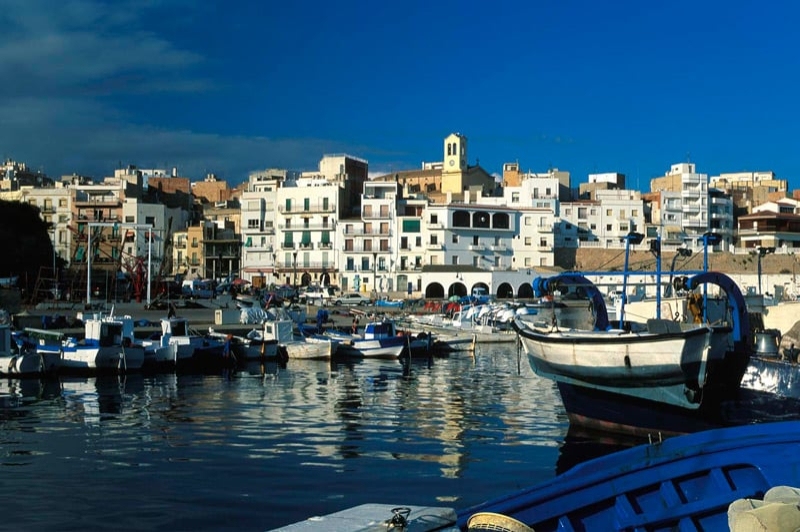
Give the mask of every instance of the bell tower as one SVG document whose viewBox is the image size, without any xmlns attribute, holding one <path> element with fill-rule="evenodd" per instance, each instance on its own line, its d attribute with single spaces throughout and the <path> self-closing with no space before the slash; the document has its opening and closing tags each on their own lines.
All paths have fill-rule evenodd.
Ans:
<svg viewBox="0 0 800 532">
<path fill-rule="evenodd" d="M 454 132 L 444 139 L 444 172 L 450 173 L 453 172 L 464 172 L 467 168 L 467 137 Z"/>
</svg>

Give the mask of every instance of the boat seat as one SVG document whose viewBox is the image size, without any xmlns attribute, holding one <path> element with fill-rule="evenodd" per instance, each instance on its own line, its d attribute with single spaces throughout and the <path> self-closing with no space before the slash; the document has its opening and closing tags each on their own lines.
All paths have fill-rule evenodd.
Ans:
<svg viewBox="0 0 800 532">
<path fill-rule="evenodd" d="M 647 328 L 648 332 L 656 334 L 677 333 L 681 333 L 681 327 L 679 323 L 671 320 L 663 319 L 647 319 Z"/>
</svg>

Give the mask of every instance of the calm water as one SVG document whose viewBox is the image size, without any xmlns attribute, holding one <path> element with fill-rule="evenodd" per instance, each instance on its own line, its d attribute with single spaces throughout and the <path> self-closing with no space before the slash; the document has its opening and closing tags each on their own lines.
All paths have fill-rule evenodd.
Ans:
<svg viewBox="0 0 800 532">
<path fill-rule="evenodd" d="M 481 348 L 474 360 L 468 353 L 409 364 L 391 361 L 340 363 L 290 361 L 286 367 L 266 366 L 263 376 L 257 364 L 248 372 L 216 376 L 165 375 L 46 380 L 3 380 L 0 387 L 0 439 L 4 524 L 19 530 L 43 529 L 186 530 L 265 530 L 367 502 L 440 505 L 462 508 L 553 477 L 563 456 L 569 426 L 554 384 L 534 376 L 524 357 L 519 361 L 514 344 Z"/>
</svg>

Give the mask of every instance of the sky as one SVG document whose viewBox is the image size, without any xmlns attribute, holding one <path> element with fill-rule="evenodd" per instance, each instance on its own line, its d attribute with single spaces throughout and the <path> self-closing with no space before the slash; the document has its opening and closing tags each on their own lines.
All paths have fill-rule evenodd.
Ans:
<svg viewBox="0 0 800 532">
<path fill-rule="evenodd" d="M 198 181 L 210 172 L 236 186 L 258 169 L 316 170 L 323 154 L 345 153 L 368 160 L 371 175 L 419 168 L 423 161 L 442 161 L 443 138 L 455 131 L 468 137 L 468 162 L 500 175 L 504 162 L 518 162 L 523 170 L 542 172 L 554 167 L 571 172 L 573 186 L 586 181 L 589 173 L 618 172 L 626 174 L 629 188 L 649 190 L 649 180 L 667 172 L 671 164 L 694 161 L 700 173 L 772 170 L 792 188 L 800 188 L 800 157 L 796 153 L 800 100 L 797 96 L 800 60 L 796 28 L 800 5 L 792 2 L 695 1 L 506 1 L 448 0 L 360 1 L 112 0 L 0 0 L 0 154 L 54 177 L 75 173 L 95 177 L 108 176 L 118 167 L 178 168 L 180 175 Z"/>
</svg>

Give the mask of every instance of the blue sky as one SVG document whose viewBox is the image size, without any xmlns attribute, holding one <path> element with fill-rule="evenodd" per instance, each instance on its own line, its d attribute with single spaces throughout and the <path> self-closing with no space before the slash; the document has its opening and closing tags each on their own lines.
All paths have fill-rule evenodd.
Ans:
<svg viewBox="0 0 800 532">
<path fill-rule="evenodd" d="M 793 3 L 671 1 L 578 2 L 569 0 L 524 2 L 435 1 L 369 2 L 167 0 L 94 2 L 88 1 L 0 0 L 0 117 L 0 156 L 21 161 L 54 177 L 74 172 L 94 176 L 110 175 L 120 163 L 146 168 L 178 166 L 181 174 L 198 180 L 211 171 L 235 185 L 246 180 L 248 171 L 270 167 L 313 170 L 324 153 L 347 153 L 367 159 L 372 173 L 419 168 L 420 162 L 441 160 L 443 137 L 457 131 L 469 137 L 469 161 L 499 175 L 503 162 L 518 161 L 524 170 L 543 171 L 552 166 L 571 172 L 574 186 L 593 172 L 625 172 L 630 188 L 648 189 L 650 178 L 665 174 L 671 164 L 691 159 L 702 173 L 769 170 L 800 188 L 800 160 L 795 152 L 799 114 L 796 84 L 800 73 L 796 28 L 799 8 Z"/>
</svg>

